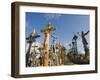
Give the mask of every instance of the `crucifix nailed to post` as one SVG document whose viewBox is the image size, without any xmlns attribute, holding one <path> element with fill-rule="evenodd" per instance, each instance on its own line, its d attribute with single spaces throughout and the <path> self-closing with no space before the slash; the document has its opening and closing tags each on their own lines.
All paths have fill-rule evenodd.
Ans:
<svg viewBox="0 0 100 80">
<path fill-rule="evenodd" d="M 49 48 L 49 44 L 50 32 L 55 30 L 55 28 L 53 28 L 50 22 L 49 22 L 46 28 L 40 31 L 44 33 L 44 46 L 43 50 L 44 54 L 43 66 L 48 66 L 48 58 Z"/>
</svg>

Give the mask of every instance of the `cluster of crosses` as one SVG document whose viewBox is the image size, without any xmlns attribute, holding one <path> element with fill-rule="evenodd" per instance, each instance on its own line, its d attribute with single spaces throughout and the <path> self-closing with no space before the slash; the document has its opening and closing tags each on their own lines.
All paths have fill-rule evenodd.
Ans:
<svg viewBox="0 0 100 80">
<path fill-rule="evenodd" d="M 53 30 L 54 34 L 53 32 L 54 35 L 51 35 L 51 36 L 53 39 L 53 52 L 55 52 L 56 37 L 55 35 L 55 28 L 53 28 L 50 22 L 49 22 L 46 28 L 40 31 L 43 33 L 44 33 L 44 40 L 43 49 L 43 53 L 44 57 L 42 58 L 41 59 L 41 60 L 43 64 L 41 65 L 46 66 L 48 66 L 49 62 L 48 64 L 49 60 L 48 62 L 49 58 L 48 60 L 49 48 L 49 42 L 50 34 Z M 29 47 L 26 54 L 26 66 L 30 66 L 31 64 L 30 56 L 30 52 L 32 44 L 32 43 L 36 41 L 36 37 L 37 38 L 41 36 L 39 35 L 34 31 L 29 35 L 30 36 L 26 38 L 27 42 L 28 44 L 29 42 Z M 88 45 L 88 43 L 85 37 L 89 32 L 88 30 L 85 34 L 83 31 L 80 33 L 78 31 L 78 35 L 81 36 L 83 45 L 84 46 L 85 56 L 88 56 L 89 54 L 89 49 L 87 45 Z M 73 38 L 72 39 L 72 53 L 75 55 L 79 54 L 78 53 L 77 46 L 77 42 L 78 36 L 74 34 Z"/>
<path fill-rule="evenodd" d="M 88 43 L 85 36 L 90 32 L 88 30 L 86 33 L 82 31 L 79 33 L 78 31 L 77 34 L 81 37 L 84 50 L 85 54 L 84 59 L 85 61 L 87 58 L 87 62 L 85 63 L 90 63 L 88 62 L 89 58 L 89 50 Z M 71 52 L 74 57 L 73 61 L 74 59 L 75 61 L 75 56 L 76 58 L 79 54 L 78 55 L 77 42 L 78 37 L 75 33 L 72 39 L 72 44 L 68 45 L 71 47 Z M 82 55 L 81 57 L 83 57 Z M 77 62 L 78 62 L 78 61 L 77 60 Z"/>
<path fill-rule="evenodd" d="M 50 32 L 54 31 L 56 29 L 52 27 L 50 22 L 49 22 L 46 28 L 40 31 L 44 33 L 44 42 L 43 51 L 44 55 L 43 62 L 43 66 L 48 66 L 48 60 L 49 46 L 49 42 Z M 27 52 L 26 55 L 26 66 L 30 66 L 30 62 L 31 64 L 30 60 L 31 61 L 29 57 L 30 57 L 30 51 L 32 44 L 32 43 L 36 41 L 36 37 L 37 38 L 41 36 L 34 32 L 32 33 L 31 33 L 29 37 L 26 38 L 27 42 L 29 43 L 29 47 Z"/>
<path fill-rule="evenodd" d="M 87 41 L 85 37 L 89 32 L 88 30 L 85 34 L 82 30 L 81 35 L 78 31 L 78 35 L 81 36 L 82 41 L 84 48 L 85 56 L 88 56 L 89 54 L 88 42 Z M 72 46 L 73 50 L 73 53 L 78 54 L 77 46 L 77 42 L 78 36 L 74 34 L 72 41 L 72 44 L 73 48 Z"/>
</svg>

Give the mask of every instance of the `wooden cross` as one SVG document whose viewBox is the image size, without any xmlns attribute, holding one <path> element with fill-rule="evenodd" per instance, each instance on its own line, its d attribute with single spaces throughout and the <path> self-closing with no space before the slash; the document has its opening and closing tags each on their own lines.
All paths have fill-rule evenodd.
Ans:
<svg viewBox="0 0 100 80">
<path fill-rule="evenodd" d="M 48 66 L 48 58 L 49 48 L 49 44 L 50 32 L 55 30 L 55 28 L 53 28 L 50 22 L 49 22 L 46 28 L 40 31 L 44 33 L 44 46 L 43 50 L 44 54 L 43 66 Z"/>
</svg>

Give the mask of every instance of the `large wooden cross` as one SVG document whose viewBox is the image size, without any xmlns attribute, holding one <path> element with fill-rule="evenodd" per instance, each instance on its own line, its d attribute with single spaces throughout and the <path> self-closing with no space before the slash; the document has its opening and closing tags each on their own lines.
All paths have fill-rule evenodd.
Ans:
<svg viewBox="0 0 100 80">
<path fill-rule="evenodd" d="M 46 28 L 40 31 L 44 33 L 44 46 L 43 50 L 44 54 L 43 66 L 48 66 L 48 58 L 49 48 L 49 44 L 50 32 L 55 30 L 55 28 L 53 28 L 50 22 L 49 22 Z"/>
</svg>

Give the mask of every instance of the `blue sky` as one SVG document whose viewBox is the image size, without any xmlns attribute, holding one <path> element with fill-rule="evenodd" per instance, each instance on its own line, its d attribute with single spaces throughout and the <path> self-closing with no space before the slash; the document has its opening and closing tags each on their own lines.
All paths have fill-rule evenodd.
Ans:
<svg viewBox="0 0 100 80">
<path fill-rule="evenodd" d="M 60 42 L 62 44 L 66 47 L 68 48 L 70 46 L 68 46 L 71 42 L 74 34 L 77 34 L 77 32 L 81 32 L 82 31 L 87 32 L 89 29 L 89 15 L 77 15 L 73 14 L 75 15 L 71 14 L 61 14 L 45 13 L 40 13 L 26 12 L 26 36 L 30 34 L 35 28 L 36 32 L 40 35 L 40 38 L 37 39 L 38 42 L 43 43 L 44 41 L 44 34 L 40 32 L 42 28 L 43 29 L 44 29 L 48 23 L 49 21 L 53 24 L 51 25 L 56 28 L 56 32 L 57 40 L 58 44 Z M 82 38 L 78 37 L 78 47 L 79 51 L 83 52 L 83 49 L 81 39 Z M 86 37 L 89 43 L 89 35 L 86 36 Z M 52 38 L 50 38 L 50 44 L 52 44 Z"/>
</svg>

